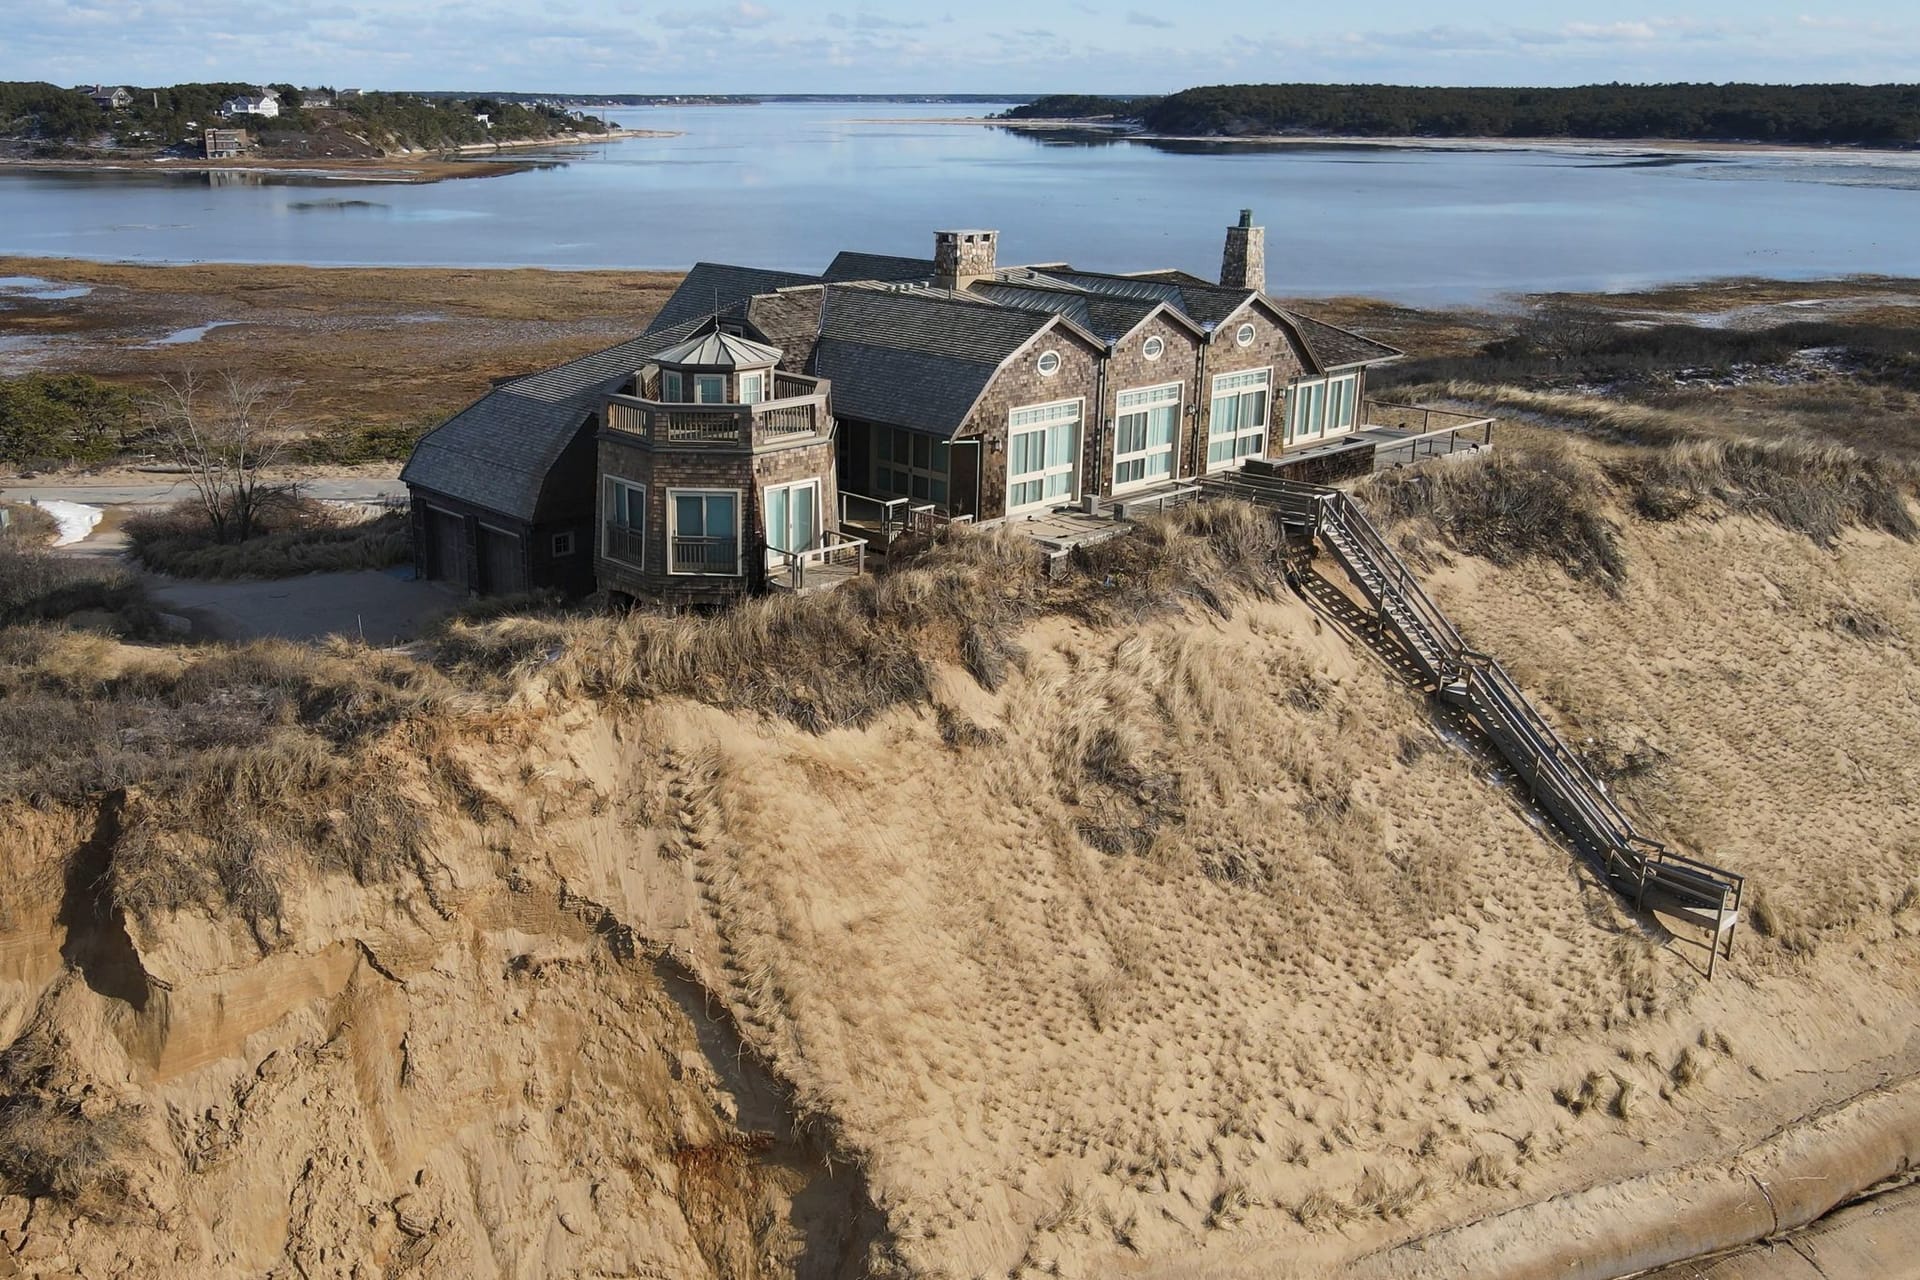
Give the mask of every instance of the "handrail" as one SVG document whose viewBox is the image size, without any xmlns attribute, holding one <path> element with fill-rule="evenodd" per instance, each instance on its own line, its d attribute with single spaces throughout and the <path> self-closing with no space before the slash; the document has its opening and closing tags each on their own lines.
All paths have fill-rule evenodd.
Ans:
<svg viewBox="0 0 1920 1280">
<path fill-rule="evenodd" d="M 867 540 L 849 535 L 837 529 L 823 530 L 821 546 L 794 551 L 768 546 L 767 550 L 781 559 L 783 569 L 789 577 L 789 584 L 796 592 L 804 588 L 807 566 L 816 564 L 824 567 L 837 562 L 845 563 L 850 556 L 856 576 L 864 571 L 864 562 Z"/>
<path fill-rule="evenodd" d="M 956 514 L 944 512 L 935 504 L 928 502 L 918 502 L 908 506 L 907 516 L 908 527 L 911 531 L 922 532 L 929 538 L 936 538 L 941 529 L 974 523 L 974 517 L 969 514 Z"/>
<path fill-rule="evenodd" d="M 709 404 L 660 401 L 618 393 L 607 398 L 606 428 L 619 435 L 636 437 L 652 447 L 736 448 L 749 450 L 763 443 L 828 434 L 824 394 L 816 393 L 743 404 Z"/>
<path fill-rule="evenodd" d="M 879 509 L 882 548 L 889 546 L 899 530 L 904 530 L 906 522 L 903 517 L 912 500 L 907 498 L 880 498 L 841 488 L 839 492 L 839 504 L 840 524 L 845 525 L 853 522 L 849 509 L 849 502 L 863 502 Z"/>
<path fill-rule="evenodd" d="M 1584 840 L 1604 854 L 1607 878 L 1630 885 L 1638 903 L 1651 885 L 1683 905 L 1713 908 L 1715 936 L 1707 973 L 1710 979 L 1724 938 L 1729 955 L 1745 878 L 1709 863 L 1681 855 L 1637 830 L 1636 824 L 1496 659 L 1471 647 L 1354 500 L 1342 491 L 1278 481 L 1262 490 L 1276 498 L 1311 497 L 1318 507 L 1313 526 L 1374 604 L 1381 619 L 1400 635 L 1439 693 L 1468 705 L 1498 748 L 1577 845 Z"/>
</svg>

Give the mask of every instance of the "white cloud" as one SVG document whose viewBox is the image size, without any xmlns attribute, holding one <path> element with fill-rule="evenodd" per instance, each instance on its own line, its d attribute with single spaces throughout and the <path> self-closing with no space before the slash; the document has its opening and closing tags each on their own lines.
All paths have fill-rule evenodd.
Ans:
<svg viewBox="0 0 1920 1280">
<path fill-rule="evenodd" d="M 1172 29 L 1176 24 L 1169 18 L 1135 9 L 1130 11 L 1127 16 L 1127 22 L 1131 25 L 1159 29 Z"/>
<path fill-rule="evenodd" d="M 680 29 L 704 27 L 731 30 L 747 29 L 761 27 L 773 21 L 774 16 L 771 10 L 750 0 L 738 0 L 735 4 L 710 8 L 673 10 L 660 14 L 658 21 L 664 26 Z"/>
<path fill-rule="evenodd" d="M 1569 22 L 1563 28 L 1564 34 L 1576 39 L 1593 40 L 1650 41 L 1659 35 L 1650 21 L 1618 21 L 1609 23 Z"/>
</svg>

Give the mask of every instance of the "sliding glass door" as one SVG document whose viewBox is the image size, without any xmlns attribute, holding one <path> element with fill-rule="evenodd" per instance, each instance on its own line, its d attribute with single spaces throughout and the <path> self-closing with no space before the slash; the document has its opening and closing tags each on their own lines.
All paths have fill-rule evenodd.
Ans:
<svg viewBox="0 0 1920 1280">
<path fill-rule="evenodd" d="M 1173 383 L 1158 387 L 1124 391 L 1118 395 L 1114 451 L 1114 488 L 1115 493 L 1171 479 L 1178 418 L 1181 405 L 1181 384 Z"/>
</svg>

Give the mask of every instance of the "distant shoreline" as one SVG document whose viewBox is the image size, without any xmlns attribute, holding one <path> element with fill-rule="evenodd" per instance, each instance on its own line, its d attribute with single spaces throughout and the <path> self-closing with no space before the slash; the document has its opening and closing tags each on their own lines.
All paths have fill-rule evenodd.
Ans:
<svg viewBox="0 0 1920 1280">
<path fill-rule="evenodd" d="M 1906 158 L 1920 162 L 1920 148 L 1881 148 L 1847 145 L 1649 138 L 1621 139 L 1566 137 L 1403 136 L 1278 134 L 1225 136 L 1150 133 L 1113 121 L 1064 118 L 1036 119 L 1002 119 L 990 117 L 851 119 L 847 123 L 884 124 L 931 124 L 1035 130 L 1077 129 L 1111 134 L 1121 141 L 1166 142 L 1224 145 L 1371 147 L 1386 150 L 1556 151 L 1607 154 L 1650 155 L 1694 153 L 1813 155 L 1883 159 Z"/>
<path fill-rule="evenodd" d="M 274 174 L 350 181 L 415 184 L 506 175 L 538 166 L 538 159 L 513 157 L 492 161 L 473 158 L 546 148 L 587 146 L 622 140 L 681 136 L 677 130 L 616 129 L 600 134 L 565 134 L 546 138 L 464 144 L 456 147 L 403 152 L 385 156 L 320 158 L 246 157 L 218 160 L 140 156 L 73 159 L 0 157 L 0 172 L 93 172 Z"/>
</svg>

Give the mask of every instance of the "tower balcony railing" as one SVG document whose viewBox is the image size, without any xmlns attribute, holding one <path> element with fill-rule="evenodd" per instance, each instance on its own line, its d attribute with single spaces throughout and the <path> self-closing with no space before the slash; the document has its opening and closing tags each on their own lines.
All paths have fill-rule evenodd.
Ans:
<svg viewBox="0 0 1920 1280">
<path fill-rule="evenodd" d="M 753 451 L 832 435 L 833 423 L 827 404 L 827 383 L 822 379 L 779 373 L 772 379 L 775 398 L 751 404 L 700 404 L 664 401 L 620 393 L 609 397 L 605 421 L 608 432 L 639 441 L 649 448 Z"/>
</svg>

